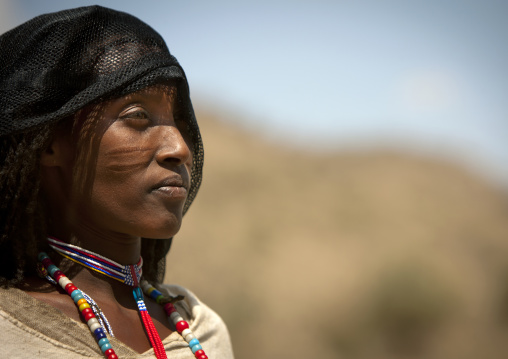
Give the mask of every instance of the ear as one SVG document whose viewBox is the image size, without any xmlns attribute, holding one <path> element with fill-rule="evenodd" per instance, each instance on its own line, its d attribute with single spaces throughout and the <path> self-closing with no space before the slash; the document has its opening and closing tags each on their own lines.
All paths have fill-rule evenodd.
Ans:
<svg viewBox="0 0 508 359">
<path fill-rule="evenodd" d="M 51 142 L 47 148 L 41 153 L 40 160 L 40 165 L 47 167 L 57 167 L 65 165 L 67 163 L 72 152 L 70 145 L 67 140 L 62 137 L 64 136 L 56 136 Z"/>
</svg>

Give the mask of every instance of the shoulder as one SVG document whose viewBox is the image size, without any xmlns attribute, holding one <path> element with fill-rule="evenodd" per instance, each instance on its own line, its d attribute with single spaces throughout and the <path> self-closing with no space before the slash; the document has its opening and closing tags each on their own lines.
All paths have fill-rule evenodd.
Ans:
<svg viewBox="0 0 508 359">
<path fill-rule="evenodd" d="M 0 288 L 0 333 L 0 353 L 2 358 L 54 358 L 61 356 L 68 358 L 81 358 L 96 355 L 96 346 L 94 338 L 89 335 L 82 335 L 89 332 L 85 324 L 79 323 L 71 319 L 55 308 L 37 300 L 24 292 L 16 288 Z"/>
<path fill-rule="evenodd" d="M 191 291 L 179 285 L 167 284 L 157 286 L 160 291 L 174 297 L 178 295 L 184 296 L 184 299 L 176 303 L 175 306 L 180 313 L 189 323 L 190 328 L 202 344 L 207 355 L 220 358 L 229 359 L 233 358 L 232 346 L 228 330 L 223 320 L 218 314 L 205 304 Z"/>
</svg>

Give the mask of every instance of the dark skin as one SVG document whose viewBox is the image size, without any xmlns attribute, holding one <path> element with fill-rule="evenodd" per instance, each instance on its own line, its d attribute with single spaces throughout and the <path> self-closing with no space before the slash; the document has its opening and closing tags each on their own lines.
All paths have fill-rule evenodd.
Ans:
<svg viewBox="0 0 508 359">
<path fill-rule="evenodd" d="M 189 187 L 192 162 L 192 154 L 184 123 L 180 121 L 173 111 L 174 88 L 167 86 L 153 86 L 136 93 L 106 102 L 87 110 L 84 118 L 76 119 L 78 130 L 71 136 L 68 128 L 56 130 L 54 139 L 48 148 L 41 156 L 41 175 L 42 191 L 48 210 L 49 235 L 63 240 L 74 239 L 83 247 L 107 257 L 121 264 L 132 264 L 137 262 L 140 256 L 142 238 L 169 238 L 177 233 L 181 224 L 183 208 Z M 107 316 L 117 338 L 139 353 L 150 349 L 151 345 L 145 333 L 132 293 L 132 288 L 113 279 L 73 264 L 76 274 L 70 278 L 75 285 L 93 298 Z M 76 321 L 82 321 L 78 310 L 68 295 L 57 290 L 45 291 L 28 291 L 30 295 L 58 309 Z M 167 337 L 172 331 L 163 308 L 147 298 L 146 304 L 161 339 Z M 26 283 L 31 287 L 40 286 L 41 279 L 29 278 Z M 93 131 L 85 131 L 92 124 Z"/>
</svg>

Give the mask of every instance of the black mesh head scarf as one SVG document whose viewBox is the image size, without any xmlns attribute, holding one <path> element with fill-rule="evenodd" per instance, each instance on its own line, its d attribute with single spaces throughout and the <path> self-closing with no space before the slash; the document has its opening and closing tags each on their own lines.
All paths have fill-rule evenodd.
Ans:
<svg viewBox="0 0 508 359">
<path fill-rule="evenodd" d="M 201 180 L 203 160 L 203 146 L 190 99 L 188 86 L 184 71 L 169 51 L 161 36 L 146 24 L 131 15 L 98 6 L 93 6 L 67 10 L 39 16 L 0 36 L 0 149 L 5 152 L 12 143 L 15 136 L 19 137 L 39 127 L 68 118 L 87 105 L 134 92 L 151 85 L 170 82 L 177 85 L 177 99 L 182 115 L 186 117 L 193 144 L 193 166 L 189 193 L 184 212 L 188 209 L 198 190 Z M 150 258 L 150 262 L 145 260 L 145 272 L 153 280 L 162 281 L 165 268 L 165 258 L 171 243 L 171 239 L 163 240 L 144 239 L 142 250 L 143 257 Z M 0 167 L 8 166 L 5 158 L 0 158 Z"/>
</svg>

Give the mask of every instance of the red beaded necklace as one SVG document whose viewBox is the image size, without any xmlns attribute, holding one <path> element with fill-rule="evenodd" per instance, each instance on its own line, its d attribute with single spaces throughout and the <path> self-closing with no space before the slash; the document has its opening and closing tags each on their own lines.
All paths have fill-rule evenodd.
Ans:
<svg viewBox="0 0 508 359">
<path fill-rule="evenodd" d="M 157 303 L 162 305 L 168 317 L 188 344 L 196 359 L 204 359 L 208 358 L 197 339 L 189 328 L 189 324 L 180 316 L 173 304 L 174 301 L 184 299 L 180 296 L 175 298 L 166 297 L 159 291 L 145 280 L 140 279 L 142 271 L 139 263 L 136 268 L 131 264 L 130 272 L 133 281 L 117 278 L 124 283 L 130 282 L 134 286 L 133 295 L 136 302 L 146 331 L 157 358 L 160 359 L 167 358 L 164 347 L 144 303 L 143 292 Z M 41 252 L 38 257 L 41 264 L 41 274 L 60 286 L 70 295 L 95 338 L 102 352 L 107 359 L 114 359 L 118 358 L 107 337 L 103 327 L 90 306 L 96 303 L 91 304 L 83 294 L 58 267 L 56 267 L 46 253 Z M 97 265 L 97 258 L 107 259 L 95 253 L 57 240 L 59 245 L 70 246 L 80 253 L 80 260 L 76 262 L 88 267 Z M 74 259 L 66 255 L 67 258 Z M 111 263 L 117 263 L 107 260 Z"/>
</svg>

